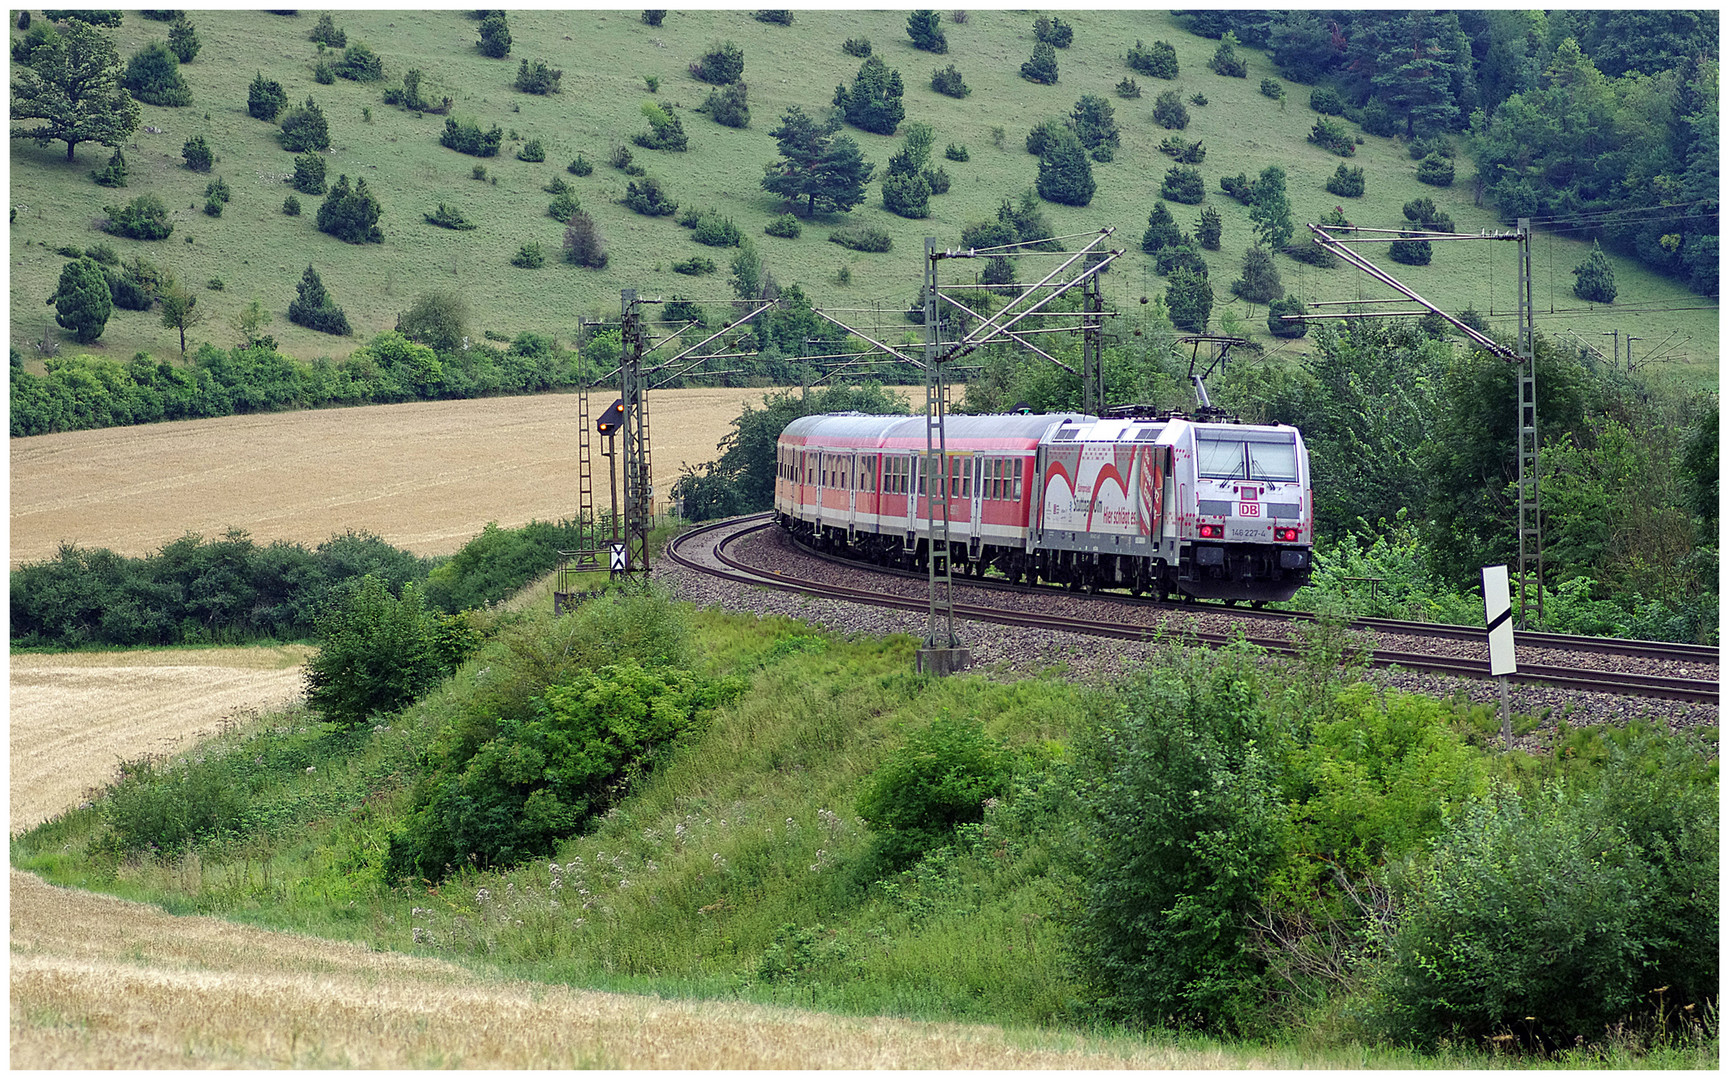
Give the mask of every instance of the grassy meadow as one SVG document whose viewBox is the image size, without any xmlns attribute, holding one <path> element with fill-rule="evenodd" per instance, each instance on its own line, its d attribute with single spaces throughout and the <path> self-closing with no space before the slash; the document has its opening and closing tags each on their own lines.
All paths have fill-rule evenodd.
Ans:
<svg viewBox="0 0 1729 1080">
<path fill-rule="evenodd" d="M 1208 97 L 1182 136 L 1206 143 L 1207 202 L 1224 216 L 1223 250 L 1208 254 L 1216 294 L 1215 329 L 1252 234 L 1247 209 L 1218 191 L 1219 177 L 1283 164 L 1298 226 L 1339 204 L 1358 225 L 1399 226 L 1403 202 L 1427 194 L 1465 231 L 1498 227 L 1490 209 L 1472 205 L 1473 168 L 1461 149 L 1452 188 L 1421 186 L 1403 144 L 1370 135 L 1350 163 L 1365 168 L 1367 196 L 1346 201 L 1323 189 L 1340 159 L 1304 140 L 1314 119 L 1306 87 L 1288 82 L 1283 106 L 1259 94 L 1262 77 L 1279 77 L 1263 54 L 1247 48 L 1248 79 L 1223 78 L 1205 66 L 1216 44 L 1185 32 L 1168 11 L 1073 11 L 1074 46 L 1058 52 L 1060 81 L 1044 87 L 1018 77 L 1031 51 L 1033 12 L 982 10 L 958 26 L 945 14 L 948 55 L 915 51 L 905 31 L 905 11 L 798 11 L 791 27 L 757 22 L 745 11 L 671 11 L 660 28 L 642 24 L 637 11 L 511 11 L 512 55 L 490 60 L 476 51 L 477 24 L 461 11 L 340 11 L 336 24 L 383 56 L 385 82 L 315 84 L 312 10 L 291 18 L 258 11 L 193 11 L 202 52 L 181 70 L 194 95 L 190 108 L 143 107 L 143 125 L 124 148 L 132 174 L 127 189 L 102 189 L 88 178 L 111 151 L 86 143 L 68 164 L 62 144 L 12 143 L 11 342 L 33 364 L 53 311 L 44 306 L 65 259 L 54 248 L 108 243 L 124 260 L 141 253 L 196 287 L 210 318 L 190 336 L 231 345 L 228 321 L 256 295 L 276 317 L 270 329 L 285 351 L 305 359 L 343 356 L 430 289 L 453 288 L 469 298 L 473 333 L 534 331 L 572 340 L 580 319 L 616 314 L 619 290 L 726 301 L 730 250 L 699 246 L 670 217 L 644 218 L 619 205 L 628 177 L 605 163 L 611 148 L 648 129 L 639 107 L 651 98 L 676 109 L 689 137 L 689 152 L 631 151 L 683 207 L 715 208 L 752 237 L 778 282 L 801 284 L 819 305 L 864 328 L 909 329 L 897 314 L 918 292 L 923 236 L 954 245 L 962 227 L 1034 184 L 1037 166 L 1023 142 L 1035 123 L 1066 115 L 1083 92 L 1112 100 L 1124 143 L 1113 162 L 1093 166 L 1098 189 L 1089 207 L 1043 206 L 1059 235 L 1116 227 L 1113 243 L 1129 252 L 1106 277 L 1108 302 L 1129 314 L 1164 287 L 1138 243 L 1170 159 L 1156 148 L 1169 133 L 1150 120 L 1155 96 L 1167 86 Z M 934 159 L 954 180 L 924 220 L 905 220 L 882 209 L 879 185 L 853 213 L 808 221 L 798 239 L 767 237 L 761 230 L 783 207 L 759 186 L 763 167 L 778 156 L 770 131 L 790 104 L 820 114 L 861 63 L 840 49 L 847 38 L 864 37 L 905 82 L 906 117 L 935 127 Z M 1540 332 L 1572 331 L 1608 352 L 1610 330 L 1634 331 L 1642 355 L 1668 338 L 1668 376 L 1695 387 L 1716 384 L 1716 304 L 1617 258 L 1618 303 L 1591 307 L 1571 296 L 1571 274 L 1590 244 L 1543 233 L 1534 252 Z M 291 105 L 312 95 L 330 120 L 327 177 L 365 178 L 383 205 L 384 244 L 352 246 L 316 231 L 317 196 L 302 195 L 299 218 L 281 213 L 294 157 L 277 146 L 274 127 L 246 115 L 247 86 L 258 72 L 283 84 Z M 1438 305 L 1487 313 L 1496 329 L 1511 331 L 1515 314 L 1513 244 L 1441 244 L 1430 267 L 1394 265 L 1377 244 L 1370 254 Z M 411 66 L 424 71 L 423 97 L 454 99 L 453 115 L 508 134 L 499 156 L 481 160 L 438 146 L 445 117 L 397 110 L 380 98 Z M 694 111 L 710 91 L 686 67 L 723 38 L 743 48 L 752 119 L 747 130 L 727 128 Z M 603 271 L 581 269 L 556 259 L 563 229 L 546 211 L 552 179 L 566 179 L 603 233 L 611 261 Z M 314 264 L 359 336 L 335 338 L 290 324 L 285 311 L 307 262 Z M 95 228 L 103 209 L 150 191 L 162 197 L 176 221 L 173 236 L 154 244 L 108 236 Z M 171 356 L 179 341 L 154 313 L 116 311 L 92 353 L 124 360 L 139 351 Z M 1137 39 L 1171 41 L 1183 70 L 1174 84 L 1140 75 L 1141 99 L 1116 98 L 1126 47 Z M 1310 300 L 1385 295 L 1350 268 L 1321 271 L 1278 256 L 1286 288 Z M 862 255 L 826 241 L 841 224 L 881 225 L 895 239 L 892 252 Z M 564 71 L 561 94 L 542 98 L 511 87 L 520 59 L 541 59 Z M 167 30 L 131 12 L 113 36 L 123 59 Z M 881 175 L 901 139 L 846 128 Z M 203 134 L 219 158 L 210 176 L 182 168 L 181 144 Z M 973 92 L 959 101 L 930 89 L 930 73 L 953 62 Z M 440 201 L 456 206 L 479 228 L 456 233 L 423 222 Z M 220 174 L 235 194 L 219 219 L 202 213 L 204 186 Z M 701 253 L 718 263 L 718 273 L 696 279 L 672 273 L 670 264 Z M 540 270 L 514 268 L 508 260 L 527 241 L 539 241 L 549 260 Z M 516 150 L 537 137 L 547 150 L 545 163 L 517 161 Z M 1264 316 L 1238 301 L 1235 310 L 1266 343 Z M 1202 207 L 1171 205 L 1180 227 L 1190 231 Z M 597 165 L 587 178 L 564 171 L 579 152 Z M 970 148 L 967 163 L 940 156 L 950 142 Z M 982 271 L 982 264 L 952 262 L 944 274 Z M 1695 309 L 1645 313 L 1642 305 Z"/>
</svg>

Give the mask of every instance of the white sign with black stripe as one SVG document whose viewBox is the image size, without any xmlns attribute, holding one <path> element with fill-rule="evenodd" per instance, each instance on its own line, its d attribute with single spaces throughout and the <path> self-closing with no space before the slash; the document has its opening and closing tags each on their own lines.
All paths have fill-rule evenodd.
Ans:
<svg viewBox="0 0 1729 1080">
<path fill-rule="evenodd" d="M 626 543 L 615 542 L 610 545 L 610 571 L 615 572 L 625 572 L 628 566 Z"/>
<path fill-rule="evenodd" d="M 1500 676 L 1516 672 L 1514 632 L 1511 616 L 1510 593 L 1507 567 L 1503 565 L 1482 568 L 1483 589 L 1492 675 Z"/>
</svg>

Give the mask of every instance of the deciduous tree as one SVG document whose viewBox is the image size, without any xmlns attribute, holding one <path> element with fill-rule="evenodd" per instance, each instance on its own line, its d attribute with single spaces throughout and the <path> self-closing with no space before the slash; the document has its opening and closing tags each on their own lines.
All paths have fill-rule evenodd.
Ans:
<svg viewBox="0 0 1729 1080">
<path fill-rule="evenodd" d="M 117 149 L 140 124 L 140 106 L 120 84 L 122 67 L 116 50 L 104 33 L 81 22 L 70 22 L 65 32 L 32 53 L 29 66 L 19 71 L 12 84 L 12 138 L 31 138 L 41 145 L 60 140 L 67 144 L 67 160 L 72 161 L 79 142 L 94 142 Z"/>
</svg>

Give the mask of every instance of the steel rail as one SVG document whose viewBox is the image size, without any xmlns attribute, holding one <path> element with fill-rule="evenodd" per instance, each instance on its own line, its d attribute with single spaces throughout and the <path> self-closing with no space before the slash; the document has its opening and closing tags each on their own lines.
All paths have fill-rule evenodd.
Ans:
<svg viewBox="0 0 1729 1080">
<path fill-rule="evenodd" d="M 766 514 L 728 520 L 685 533 L 668 545 L 667 554 L 674 562 L 696 571 L 751 585 L 909 611 L 922 611 L 926 606 L 924 599 L 892 595 L 879 589 L 848 588 L 814 581 L 780 570 L 752 567 L 725 550 L 746 536 L 773 527 Z M 1297 654 L 1288 637 L 1186 629 L 1173 632 L 1161 627 L 1123 625 L 1121 621 L 1071 618 L 1040 612 L 1019 612 L 988 605 L 956 603 L 955 616 L 982 622 L 1058 630 L 1126 640 L 1172 639 L 1220 646 L 1241 639 L 1281 655 Z M 1715 703 L 1719 699 L 1716 679 L 1569 668 L 1557 665 L 1523 664 L 1512 681 L 1590 692 Z M 1369 657 L 1370 664 L 1483 680 L 1491 678 L 1487 659 L 1450 657 L 1377 649 Z M 1680 658 L 1701 657 L 1701 647 L 1523 633 L 1522 638 L 1541 638 L 1546 647 L 1570 649 L 1589 641 L 1599 648 L 1578 647 L 1578 651 L 1627 652 L 1629 647 L 1649 646 L 1696 650 Z M 1401 633 L 1434 633 L 1442 637 L 1479 637 L 1482 629 L 1378 620 L 1361 620 L 1353 626 L 1369 630 L 1398 628 Z M 684 557 L 683 544 L 728 527 L 736 530 L 713 546 L 714 559 L 729 569 L 723 572 Z M 1306 613 L 1234 612 L 1238 615 L 1282 621 L 1306 618 Z M 1004 583 L 968 581 L 964 584 L 1014 588 Z M 846 565 L 882 569 L 846 560 Z"/>
</svg>

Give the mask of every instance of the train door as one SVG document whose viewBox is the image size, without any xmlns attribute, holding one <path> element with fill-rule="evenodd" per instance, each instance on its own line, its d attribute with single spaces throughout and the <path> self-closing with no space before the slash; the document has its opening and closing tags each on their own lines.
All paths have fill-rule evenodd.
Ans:
<svg viewBox="0 0 1729 1080">
<path fill-rule="evenodd" d="M 846 471 L 845 483 L 847 494 L 847 518 L 848 540 L 850 545 L 857 523 L 859 480 L 860 467 L 858 454 L 854 452 L 847 456 L 844 467 Z"/>
<path fill-rule="evenodd" d="M 984 490 L 982 471 L 984 467 L 985 457 L 974 455 L 966 464 L 966 473 L 969 478 L 970 493 L 969 504 L 970 513 L 969 560 L 976 560 L 981 552 L 983 524 L 982 501 Z"/>
<path fill-rule="evenodd" d="M 907 504 L 907 536 L 909 541 L 913 540 L 916 534 L 920 508 L 918 504 L 925 493 L 928 468 L 927 456 L 923 453 L 916 452 L 909 457 L 909 490 Z"/>
</svg>

